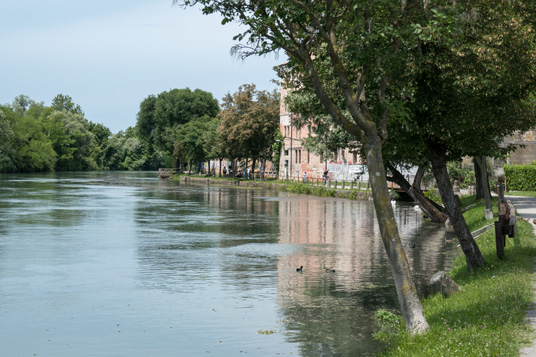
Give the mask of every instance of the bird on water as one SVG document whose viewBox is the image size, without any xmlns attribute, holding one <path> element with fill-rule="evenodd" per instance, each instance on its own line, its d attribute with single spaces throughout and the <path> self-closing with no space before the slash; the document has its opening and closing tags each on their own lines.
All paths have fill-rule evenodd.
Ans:
<svg viewBox="0 0 536 357">
<path fill-rule="evenodd" d="M 325 271 L 327 272 L 331 272 L 332 273 L 337 272 L 333 269 L 326 268 Z"/>
<path fill-rule="evenodd" d="M 295 270 L 298 272 L 302 272 L 303 270 L 303 266 L 301 266 Z"/>
</svg>

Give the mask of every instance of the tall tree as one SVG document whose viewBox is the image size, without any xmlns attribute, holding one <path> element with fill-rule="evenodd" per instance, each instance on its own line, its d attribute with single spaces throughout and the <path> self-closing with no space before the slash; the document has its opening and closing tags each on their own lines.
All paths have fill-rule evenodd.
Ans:
<svg viewBox="0 0 536 357">
<path fill-rule="evenodd" d="M 174 144 L 174 133 L 178 127 L 187 123 L 192 120 L 208 115 L 209 117 L 213 118 L 218 114 L 220 109 L 217 101 L 211 93 L 198 89 L 193 91 L 188 88 L 162 92 L 157 96 L 151 95 L 141 102 L 136 125 L 138 130 L 140 140 L 148 144 L 150 154 L 157 151 L 163 152 L 167 157 L 167 165 L 174 165 L 175 158 L 173 158 Z"/>
<path fill-rule="evenodd" d="M 15 150 L 13 146 L 14 134 L 12 127 L 12 124 L 4 112 L 11 110 L 8 108 L 0 107 L 0 173 L 12 172 L 15 168 L 14 159 L 15 161 Z"/>
<path fill-rule="evenodd" d="M 407 64 L 403 35 L 411 34 L 411 27 L 416 13 L 422 13 L 425 9 L 417 7 L 407 8 L 405 0 L 400 3 L 389 1 L 369 2 L 329 1 L 271 0 L 239 1 L 184 0 L 183 4 L 188 5 L 202 4 L 204 13 L 220 13 L 224 18 L 223 22 L 240 21 L 245 27 L 245 31 L 234 38 L 247 41 L 247 45 L 235 47 L 235 52 L 245 57 L 255 54 L 264 54 L 283 49 L 290 58 L 286 68 L 290 74 L 286 79 L 285 86 L 294 87 L 289 82 L 293 80 L 312 87 L 327 113 L 341 126 L 363 144 L 363 149 L 369 170 L 375 209 L 379 224 L 383 243 L 387 253 L 407 330 L 412 333 L 419 333 L 428 329 L 400 237 L 389 196 L 382 154 L 382 141 L 387 138 L 387 125 L 396 108 L 393 94 L 404 89 L 390 86 L 390 79 Z"/>
<path fill-rule="evenodd" d="M 272 146 L 275 141 L 275 136 L 279 128 L 279 95 L 276 91 L 270 92 L 257 90 L 255 84 L 243 84 L 233 95 L 227 94 L 223 99 L 223 110 L 218 116 L 221 121 L 219 133 L 223 141 L 227 158 L 232 159 L 252 159 L 254 170 L 256 160 L 269 160 L 272 156 Z"/>
<path fill-rule="evenodd" d="M 44 129 L 44 122 L 39 110 L 31 110 L 31 107 L 16 119 L 13 126 L 14 138 L 14 148 L 16 153 L 15 160 L 15 170 L 19 172 L 39 172 L 54 171 L 57 160 L 57 154 L 53 147 L 53 143 L 47 135 Z"/>
<path fill-rule="evenodd" d="M 51 106 L 54 110 L 71 112 L 71 113 L 84 115 L 84 114 L 79 104 L 74 103 L 71 97 L 67 95 L 59 94 L 52 100 Z"/>
<path fill-rule="evenodd" d="M 212 149 L 215 143 L 211 141 L 215 137 L 216 126 L 214 125 L 218 120 L 205 115 L 204 117 L 192 120 L 183 125 L 177 127 L 174 138 L 174 154 L 181 162 L 189 164 L 190 168 L 195 163 L 200 163 L 209 160 L 212 153 Z"/>
</svg>

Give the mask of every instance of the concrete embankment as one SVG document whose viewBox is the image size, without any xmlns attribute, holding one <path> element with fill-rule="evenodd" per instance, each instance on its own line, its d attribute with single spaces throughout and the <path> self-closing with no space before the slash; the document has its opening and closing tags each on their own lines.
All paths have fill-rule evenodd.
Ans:
<svg viewBox="0 0 536 357">
<path fill-rule="evenodd" d="M 174 180 L 180 180 L 180 182 L 189 183 L 207 186 L 227 186 L 247 188 L 271 189 L 320 196 L 325 196 L 352 199 L 367 200 L 371 198 L 371 192 L 362 190 L 352 189 L 337 189 L 326 187 L 321 185 L 294 183 L 284 183 L 265 181 L 242 180 L 224 179 L 220 179 L 208 177 L 204 177 L 186 176 L 182 175 L 173 177 Z"/>
</svg>

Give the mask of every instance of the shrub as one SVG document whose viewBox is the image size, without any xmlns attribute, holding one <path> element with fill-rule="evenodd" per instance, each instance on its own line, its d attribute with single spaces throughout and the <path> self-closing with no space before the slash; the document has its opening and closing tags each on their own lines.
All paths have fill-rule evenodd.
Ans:
<svg viewBox="0 0 536 357">
<path fill-rule="evenodd" d="M 460 187 L 466 189 L 470 185 L 475 185 L 475 175 L 473 171 L 469 167 L 465 167 L 461 162 L 449 162 L 447 165 L 448 172 L 451 180 L 451 184 L 454 184 L 455 180 L 459 181 Z"/>
<path fill-rule="evenodd" d="M 505 165 L 504 167 L 506 186 L 509 191 L 536 191 L 536 165 Z"/>
</svg>

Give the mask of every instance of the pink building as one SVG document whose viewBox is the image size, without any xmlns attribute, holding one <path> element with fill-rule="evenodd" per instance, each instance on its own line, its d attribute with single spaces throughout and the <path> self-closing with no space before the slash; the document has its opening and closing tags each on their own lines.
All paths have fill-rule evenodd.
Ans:
<svg viewBox="0 0 536 357">
<path fill-rule="evenodd" d="M 328 169 L 332 180 L 345 181 L 350 181 L 359 179 L 368 180 L 368 174 L 366 168 L 357 152 L 351 152 L 348 150 L 339 150 L 329 157 L 323 158 L 306 150 L 302 144 L 302 140 L 309 136 L 314 135 L 310 126 L 299 129 L 292 127 L 293 114 L 289 110 L 286 104 L 285 98 L 288 92 L 285 88 L 281 87 L 280 116 L 280 129 L 283 136 L 284 140 L 280 163 L 280 179 L 295 179 L 303 177 L 305 171 L 309 179 L 321 178 L 325 169 Z"/>
</svg>

